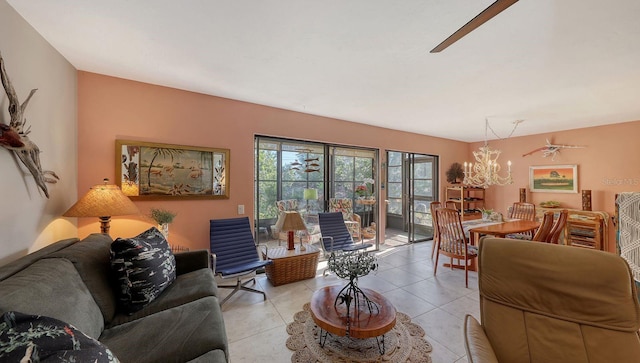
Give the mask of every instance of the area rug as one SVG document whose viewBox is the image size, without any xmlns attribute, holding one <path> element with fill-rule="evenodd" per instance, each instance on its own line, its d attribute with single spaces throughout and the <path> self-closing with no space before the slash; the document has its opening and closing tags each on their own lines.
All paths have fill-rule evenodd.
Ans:
<svg viewBox="0 0 640 363">
<path fill-rule="evenodd" d="M 420 326 L 411 322 L 411 318 L 405 314 L 398 312 L 396 316 L 396 325 L 392 330 L 385 334 L 385 354 L 381 355 L 375 338 L 365 339 L 354 339 L 347 337 L 328 336 L 324 347 L 320 347 L 319 340 L 320 330 L 315 324 L 311 316 L 309 302 L 301 310 L 294 315 L 294 321 L 287 326 L 287 331 L 290 336 L 285 345 L 294 352 L 290 361 L 298 363 L 320 362 L 324 363 L 337 362 L 411 362 L 432 363 L 429 353 L 433 350 L 431 344 L 424 339 L 425 332 Z"/>
</svg>

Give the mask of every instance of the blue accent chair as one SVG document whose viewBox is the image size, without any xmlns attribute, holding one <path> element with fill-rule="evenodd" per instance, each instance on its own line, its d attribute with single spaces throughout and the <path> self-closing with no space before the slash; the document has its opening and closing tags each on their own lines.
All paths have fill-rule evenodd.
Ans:
<svg viewBox="0 0 640 363">
<path fill-rule="evenodd" d="M 241 290 L 262 294 L 266 301 L 266 294 L 262 291 L 245 286 L 250 283 L 255 284 L 255 276 L 244 282 L 241 280 L 255 274 L 256 270 L 272 263 L 272 260 L 261 260 L 256 247 L 248 217 L 237 218 L 210 220 L 210 247 L 212 255 L 212 268 L 214 273 L 224 279 L 236 279 L 236 285 L 219 285 L 220 288 L 231 288 L 234 290 L 219 304 L 222 305 L 232 296 L 237 292 Z"/>
<path fill-rule="evenodd" d="M 345 224 L 342 212 L 333 212 L 329 213 L 318 213 L 320 230 L 322 237 L 322 241 L 321 245 L 325 254 L 326 255 L 336 251 L 351 251 L 369 248 L 373 245 L 369 243 L 355 243 Z"/>
</svg>

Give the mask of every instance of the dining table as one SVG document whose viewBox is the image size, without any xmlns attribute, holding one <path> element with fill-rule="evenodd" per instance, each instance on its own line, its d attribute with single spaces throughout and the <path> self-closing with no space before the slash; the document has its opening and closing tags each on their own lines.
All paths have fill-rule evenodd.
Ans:
<svg viewBox="0 0 640 363">
<path fill-rule="evenodd" d="M 534 231 L 540 226 L 540 222 L 527 220 L 514 219 L 501 222 L 495 221 L 471 220 L 462 222 L 464 232 L 469 238 L 469 242 L 471 245 L 478 246 L 481 235 L 491 235 L 503 238 L 511 234 L 522 233 L 530 231 Z M 477 258 L 472 260 L 471 259 L 470 270 L 477 271 Z"/>
</svg>

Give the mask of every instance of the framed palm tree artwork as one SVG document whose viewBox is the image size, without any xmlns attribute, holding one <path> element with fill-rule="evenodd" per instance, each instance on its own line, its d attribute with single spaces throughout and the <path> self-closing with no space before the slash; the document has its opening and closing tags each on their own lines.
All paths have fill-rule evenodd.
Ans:
<svg viewBox="0 0 640 363">
<path fill-rule="evenodd" d="M 578 172 L 577 165 L 548 165 L 546 166 L 529 166 L 530 174 L 530 192 L 536 192 L 570 193 L 578 193 Z"/>
<path fill-rule="evenodd" d="M 224 149 L 144 142 L 128 140 L 116 140 L 116 181 L 126 195 L 135 200 L 188 199 L 228 199 L 230 190 L 229 177 L 230 150 Z"/>
</svg>

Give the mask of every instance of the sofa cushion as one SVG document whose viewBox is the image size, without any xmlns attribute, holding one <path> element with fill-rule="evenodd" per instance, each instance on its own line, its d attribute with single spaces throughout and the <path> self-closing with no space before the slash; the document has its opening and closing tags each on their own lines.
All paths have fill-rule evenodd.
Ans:
<svg viewBox="0 0 640 363">
<path fill-rule="evenodd" d="M 131 314 L 141 309 L 155 299 L 163 290 L 167 288 L 176 277 L 175 259 L 164 236 L 154 226 L 134 238 L 118 238 L 111 244 L 111 267 L 118 285 L 117 294 L 121 309 L 125 312 Z"/>
<path fill-rule="evenodd" d="M 165 362 L 169 356 L 171 361 L 180 362 L 187 362 L 215 350 L 223 351 L 228 361 L 227 341 L 222 314 L 217 297 L 207 297 L 170 309 L 166 310 L 120 325 L 105 330 L 99 340 L 110 348 L 117 357 L 123 362 Z"/>
<path fill-rule="evenodd" d="M 52 254 L 47 257 L 55 257 L 67 259 L 73 263 L 77 271 L 94 298 L 102 313 L 105 324 L 109 324 L 116 312 L 116 298 L 111 278 L 110 257 L 110 248 L 113 241 L 108 234 L 95 233 L 88 236 L 81 241 L 58 252 Z"/>
<path fill-rule="evenodd" d="M 141 318 L 145 316 L 178 306 L 208 296 L 217 296 L 217 288 L 212 270 L 208 268 L 202 269 L 180 275 L 155 299 L 142 309 L 131 314 L 118 313 L 107 327 L 111 327 Z"/>
<path fill-rule="evenodd" d="M 96 340 L 77 330 L 74 326 L 53 318 L 39 315 L 31 315 L 10 311 L 0 316 L 0 341 L 5 343 L 0 344 L 0 361 L 13 362 L 20 362 L 24 361 L 35 362 L 119 362 L 109 349 Z"/>
<path fill-rule="evenodd" d="M 100 310 L 88 289 L 71 262 L 65 259 L 57 258 L 47 258 L 38 261 L 10 277 L 0 282 L 0 313 L 11 311 L 19 311 L 28 314 L 49 316 L 66 322 L 75 326 L 88 335 L 98 339 L 104 327 L 104 321 Z"/>
<path fill-rule="evenodd" d="M 20 258 L 12 262 L 0 267 L 0 280 L 4 279 L 14 274 L 27 267 L 36 261 L 47 255 L 64 248 L 79 241 L 78 238 L 72 238 L 68 239 L 65 239 L 44 247 L 38 250 Z"/>
<path fill-rule="evenodd" d="M 228 362 L 224 350 L 217 349 L 208 352 L 205 354 L 189 361 L 186 363 L 224 363 Z"/>
</svg>

